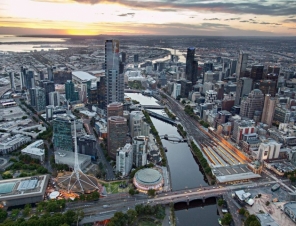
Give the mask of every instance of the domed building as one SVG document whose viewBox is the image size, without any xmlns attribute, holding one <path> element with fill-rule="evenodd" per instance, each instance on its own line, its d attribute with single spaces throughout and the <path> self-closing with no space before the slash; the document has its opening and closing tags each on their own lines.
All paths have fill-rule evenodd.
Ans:
<svg viewBox="0 0 296 226">
<path fill-rule="evenodd" d="M 162 174 L 157 170 L 150 168 L 145 168 L 147 169 L 142 169 L 138 171 L 135 175 L 133 179 L 133 183 L 136 187 L 138 190 L 146 192 L 147 191 L 152 189 L 157 190 L 161 190 L 164 183 L 164 180 Z"/>
</svg>

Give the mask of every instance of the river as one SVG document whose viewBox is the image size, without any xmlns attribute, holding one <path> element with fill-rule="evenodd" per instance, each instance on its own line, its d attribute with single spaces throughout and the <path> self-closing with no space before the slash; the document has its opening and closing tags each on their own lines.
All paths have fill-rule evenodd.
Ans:
<svg viewBox="0 0 296 226">
<path fill-rule="evenodd" d="M 204 175 L 202 174 L 198 164 L 190 150 L 187 143 L 182 143 L 174 144 L 166 140 L 162 140 L 163 146 L 167 148 L 169 152 L 166 152 L 172 183 L 172 190 L 180 190 L 185 188 L 189 188 L 205 186 L 207 185 Z M 206 203 L 201 203 L 195 202 L 190 204 L 189 209 L 186 205 L 178 204 L 175 205 L 175 213 L 178 226 L 214 226 L 218 225 L 218 218 L 216 204 L 215 200 L 207 200 Z M 152 121 L 160 136 L 166 134 L 171 135 L 180 136 L 176 127 L 155 118 L 151 117 Z M 156 102 L 157 100 L 151 97 L 143 96 L 142 94 L 130 93 L 126 93 L 126 95 L 143 104 L 150 105 L 158 105 Z M 151 110 L 153 111 L 162 114 L 163 110 Z"/>
</svg>

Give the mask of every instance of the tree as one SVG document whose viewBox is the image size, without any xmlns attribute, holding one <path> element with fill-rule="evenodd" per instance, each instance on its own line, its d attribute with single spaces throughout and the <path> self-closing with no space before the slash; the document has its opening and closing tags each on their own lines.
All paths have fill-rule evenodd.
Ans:
<svg viewBox="0 0 296 226">
<path fill-rule="evenodd" d="M 222 225 L 229 225 L 231 223 L 232 219 L 232 218 L 231 214 L 227 213 L 223 216 L 223 217 L 221 221 Z"/>
<path fill-rule="evenodd" d="M 132 187 L 130 190 L 129 188 L 129 194 L 133 196 L 134 194 L 135 196 L 135 191 Z"/>
<path fill-rule="evenodd" d="M 266 201 L 265 205 L 268 206 L 270 205 L 270 202 L 268 201 Z"/>
<path fill-rule="evenodd" d="M 246 211 L 244 208 L 240 208 L 242 209 L 239 209 L 239 214 L 241 215 L 245 215 Z"/>
<path fill-rule="evenodd" d="M 30 204 L 26 204 L 24 209 L 23 212 L 22 211 L 24 217 L 30 216 L 29 215 L 31 211 L 31 205 Z"/>
<path fill-rule="evenodd" d="M 0 222 L 2 222 L 6 219 L 8 215 L 6 211 L 4 209 L 0 208 Z"/>
<path fill-rule="evenodd" d="M 218 206 L 222 206 L 224 204 L 224 200 L 220 198 L 218 201 Z"/>
<path fill-rule="evenodd" d="M 153 189 L 149 189 L 148 191 L 148 195 L 154 197 L 155 196 L 155 192 L 157 192 Z"/>
<path fill-rule="evenodd" d="M 28 116 L 23 116 L 22 118 L 23 120 L 28 118 L 26 117 Z"/>
<path fill-rule="evenodd" d="M 137 212 L 135 210 L 131 209 L 129 209 L 126 214 L 127 214 L 128 224 L 128 225 L 132 225 L 137 217 Z"/>
<path fill-rule="evenodd" d="M 244 224 L 246 226 L 260 226 L 260 223 L 257 219 L 255 215 L 249 215 L 245 221 Z"/>
</svg>

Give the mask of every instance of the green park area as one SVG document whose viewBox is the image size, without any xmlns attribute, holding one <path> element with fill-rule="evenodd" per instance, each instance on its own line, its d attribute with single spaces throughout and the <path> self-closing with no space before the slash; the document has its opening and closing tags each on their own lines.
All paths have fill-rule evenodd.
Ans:
<svg viewBox="0 0 296 226">
<path fill-rule="evenodd" d="M 115 181 L 117 182 L 112 182 L 103 184 L 105 187 L 108 194 L 113 194 L 125 192 L 128 192 L 131 187 L 132 189 L 132 185 L 127 183 L 126 181 Z"/>
<path fill-rule="evenodd" d="M 148 219 L 142 219 L 138 221 L 138 225 L 141 226 L 160 226 L 162 225 L 160 220 Z"/>
</svg>

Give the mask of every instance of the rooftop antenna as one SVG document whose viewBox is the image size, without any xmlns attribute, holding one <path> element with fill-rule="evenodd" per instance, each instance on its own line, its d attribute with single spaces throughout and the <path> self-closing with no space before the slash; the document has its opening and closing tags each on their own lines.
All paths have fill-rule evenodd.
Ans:
<svg viewBox="0 0 296 226">
<path fill-rule="evenodd" d="M 86 188 L 88 190 L 98 190 L 100 189 L 97 184 L 94 183 L 90 178 L 90 177 L 83 173 L 80 167 L 78 159 L 77 143 L 76 126 L 76 120 L 72 118 L 71 123 L 75 124 L 73 125 L 74 133 L 74 151 L 75 149 L 74 156 L 75 156 L 74 163 L 74 169 L 72 173 L 68 176 L 64 177 L 63 176 L 59 182 L 59 184 L 65 184 L 67 188 L 67 192 L 69 193 L 72 191 L 76 191 L 84 193 L 86 192 Z"/>
</svg>

